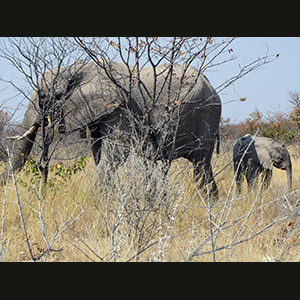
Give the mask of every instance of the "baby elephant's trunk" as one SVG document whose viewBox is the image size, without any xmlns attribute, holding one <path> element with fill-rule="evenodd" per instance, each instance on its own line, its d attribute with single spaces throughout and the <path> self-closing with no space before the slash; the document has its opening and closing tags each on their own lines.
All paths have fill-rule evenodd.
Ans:
<svg viewBox="0 0 300 300">
<path fill-rule="evenodd" d="M 287 174 L 288 190 L 290 193 L 292 189 L 292 168 L 291 163 L 290 165 L 286 170 Z"/>
</svg>

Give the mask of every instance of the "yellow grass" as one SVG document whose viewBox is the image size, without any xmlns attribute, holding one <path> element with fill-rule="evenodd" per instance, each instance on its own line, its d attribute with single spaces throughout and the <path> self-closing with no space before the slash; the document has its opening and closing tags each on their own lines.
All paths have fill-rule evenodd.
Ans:
<svg viewBox="0 0 300 300">
<path fill-rule="evenodd" d="M 197 261 L 238 261 L 299 260 L 298 250 L 300 250 L 298 223 L 298 216 L 289 210 L 284 214 L 285 219 L 267 228 L 279 215 L 283 205 L 291 205 L 294 210 L 299 199 L 300 181 L 300 158 L 292 154 L 293 172 L 293 194 L 286 196 L 288 203 L 283 196 L 286 194 L 286 175 L 284 171 L 274 170 L 272 181 L 269 190 L 259 195 L 256 190 L 249 194 L 245 183 L 241 196 L 236 195 L 233 179 L 233 169 L 231 164 L 216 176 L 220 200 L 216 203 L 201 195 L 192 179 L 191 163 L 181 158 L 172 164 L 168 177 L 169 186 L 165 189 L 169 196 L 168 204 L 162 202 L 148 206 L 146 187 L 141 185 L 143 178 L 137 171 L 132 175 L 124 166 L 119 168 L 118 177 L 114 178 L 116 187 L 109 186 L 109 180 L 104 176 L 98 175 L 94 163 L 91 159 L 84 170 L 78 173 L 65 183 L 58 180 L 53 187 L 48 187 L 44 190 L 39 190 L 38 184 L 32 188 L 17 184 L 17 193 L 11 179 L 8 190 L 2 187 L 0 191 L 0 229 L 3 225 L 1 261 L 32 261 L 20 217 L 19 199 L 27 233 L 29 244 L 35 259 L 48 248 L 44 238 L 49 242 L 58 234 L 49 252 L 42 256 L 38 261 Z M 230 162 L 231 152 L 225 152 L 212 160 L 215 174 Z M 29 180 L 22 171 L 19 176 L 25 181 Z M 137 186 L 130 180 L 130 176 L 134 176 Z M 213 243 L 209 237 L 215 229 Z M 157 199 L 163 199 L 163 192 Z M 163 185 L 158 181 L 158 189 Z M 46 231 L 43 237 L 43 227 Z"/>
</svg>

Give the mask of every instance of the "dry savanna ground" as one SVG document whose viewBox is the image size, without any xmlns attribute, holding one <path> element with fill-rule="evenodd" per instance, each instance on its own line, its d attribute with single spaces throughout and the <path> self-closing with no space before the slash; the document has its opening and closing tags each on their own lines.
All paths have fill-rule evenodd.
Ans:
<svg viewBox="0 0 300 300">
<path fill-rule="evenodd" d="M 299 148 L 293 145 L 289 149 L 292 155 L 293 171 L 293 193 L 286 193 L 286 173 L 275 169 L 270 188 L 266 191 L 261 191 L 259 186 L 250 193 L 244 183 L 241 195 L 236 195 L 230 149 L 225 147 L 217 158 L 214 154 L 213 165 L 219 190 L 219 201 L 201 194 L 192 178 L 191 164 L 183 159 L 176 160 L 172 165 L 167 178 L 163 176 L 160 167 L 150 162 L 144 163 L 134 155 L 115 172 L 111 172 L 109 165 L 96 168 L 92 159 L 85 159 L 78 163 L 70 162 L 53 162 L 47 186 L 41 185 L 32 165 L 28 165 L 21 173 L 15 175 L 17 182 L 15 186 L 12 177 L 8 186 L 0 188 L 1 236 L 0 252 L 2 261 L 178 261 L 298 261 L 300 248 L 298 204 L 300 199 L 300 165 Z"/>
</svg>

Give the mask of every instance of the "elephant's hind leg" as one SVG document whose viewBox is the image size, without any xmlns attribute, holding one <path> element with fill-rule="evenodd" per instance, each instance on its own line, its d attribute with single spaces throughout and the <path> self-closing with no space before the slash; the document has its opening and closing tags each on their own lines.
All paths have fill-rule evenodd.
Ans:
<svg viewBox="0 0 300 300">
<path fill-rule="evenodd" d="M 263 189 L 268 189 L 268 188 L 270 185 L 271 180 L 272 176 L 272 170 L 268 169 L 266 169 L 262 172 L 263 178 Z"/>
<path fill-rule="evenodd" d="M 243 177 L 241 171 L 242 170 L 238 170 L 238 172 L 235 179 L 236 183 L 237 193 L 240 194 L 241 194 L 242 185 Z"/>
<path fill-rule="evenodd" d="M 252 160 L 250 160 L 252 161 L 248 164 L 246 172 L 246 178 L 248 187 L 248 191 L 252 190 L 253 188 L 254 190 L 257 188 L 257 184 L 259 175 L 261 172 L 261 166 L 256 163 Z"/>
<path fill-rule="evenodd" d="M 236 184 L 236 186 L 238 194 L 242 193 L 241 192 L 241 185 L 243 180 L 243 176 L 242 171 L 244 167 L 241 161 L 237 159 L 237 160 L 234 161 L 234 176 Z"/>
<path fill-rule="evenodd" d="M 198 181 L 198 185 L 199 189 L 203 191 L 205 193 L 209 192 L 209 195 L 213 196 L 216 199 L 218 199 L 218 189 L 215 181 L 214 178 L 210 161 L 210 158 L 203 155 L 197 151 L 195 151 L 187 156 L 188 159 L 193 163 L 194 167 L 194 178 Z M 201 159 L 202 156 L 202 161 Z"/>
</svg>

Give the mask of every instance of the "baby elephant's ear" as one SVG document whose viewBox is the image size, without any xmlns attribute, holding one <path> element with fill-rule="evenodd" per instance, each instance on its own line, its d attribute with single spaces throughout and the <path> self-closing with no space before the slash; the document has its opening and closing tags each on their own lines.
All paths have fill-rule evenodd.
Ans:
<svg viewBox="0 0 300 300">
<path fill-rule="evenodd" d="M 270 152 L 272 157 L 273 165 L 277 168 L 285 170 L 286 168 L 289 164 L 289 155 L 284 145 L 276 145 Z"/>
<path fill-rule="evenodd" d="M 255 142 L 255 153 L 253 153 L 253 160 L 265 168 L 271 170 L 273 169 L 273 160 L 270 153 L 269 149 L 263 145 L 262 145 L 258 142 L 259 143 Z"/>
</svg>

